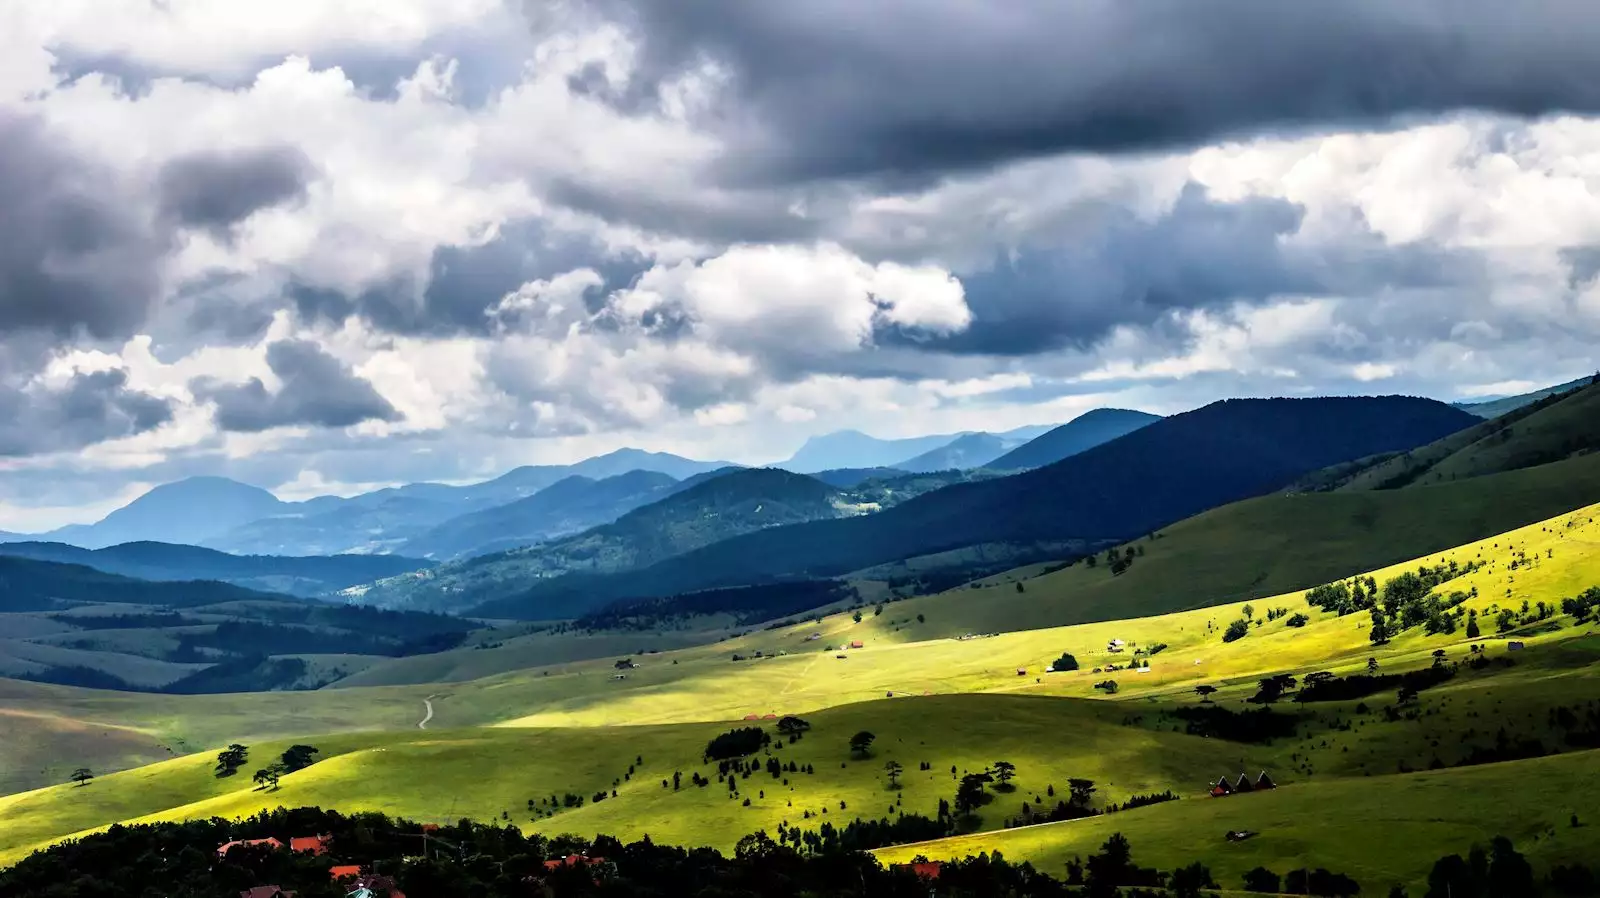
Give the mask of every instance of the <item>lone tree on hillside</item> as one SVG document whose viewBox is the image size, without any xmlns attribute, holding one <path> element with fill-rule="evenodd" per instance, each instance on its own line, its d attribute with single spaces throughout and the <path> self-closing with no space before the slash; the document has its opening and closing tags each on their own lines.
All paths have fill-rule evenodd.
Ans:
<svg viewBox="0 0 1600 898">
<path fill-rule="evenodd" d="M 91 769 L 86 767 L 81 767 L 74 770 L 69 779 L 74 782 L 80 787 L 84 786 L 95 777 Z"/>
<path fill-rule="evenodd" d="M 1200 696 L 1203 703 L 1211 701 L 1211 696 L 1217 692 L 1217 687 L 1205 684 L 1194 687 L 1194 692 Z"/>
<path fill-rule="evenodd" d="M 1366 664 L 1367 670 L 1369 674 L 1376 673 L 1379 669 L 1379 664 L 1376 657 L 1368 657 Z"/>
<path fill-rule="evenodd" d="M 279 787 L 279 779 L 287 772 L 280 762 L 258 770 L 253 776 L 253 781 L 259 786 L 271 791 L 276 791 Z"/>
<path fill-rule="evenodd" d="M 1001 760 L 994 762 L 993 767 L 994 776 L 997 781 L 996 789 L 1000 791 L 1012 791 L 1016 787 L 1010 786 L 1010 780 L 1015 777 L 1016 770 L 1015 765 L 1010 762 Z"/>
<path fill-rule="evenodd" d="M 891 791 L 900 789 L 898 779 L 902 772 L 903 768 L 899 762 L 892 760 L 885 763 L 885 769 Z"/>
<path fill-rule="evenodd" d="M 218 779 L 234 775 L 247 760 L 248 756 L 248 747 L 242 744 L 235 743 L 229 745 L 225 750 L 219 753 L 215 770 L 215 775 Z"/>
<path fill-rule="evenodd" d="M 850 738 L 849 745 L 851 750 L 854 755 L 861 758 L 867 757 L 870 752 L 870 747 L 876 738 L 874 734 L 868 731 L 860 731 Z"/>
<path fill-rule="evenodd" d="M 1051 666 L 1052 670 L 1060 672 L 1074 671 L 1079 669 L 1079 663 L 1075 657 L 1070 653 L 1064 652 Z"/>
<path fill-rule="evenodd" d="M 785 716 L 778 721 L 776 727 L 779 733 L 786 736 L 799 736 L 812 727 L 807 720 L 793 716 Z"/>
<path fill-rule="evenodd" d="M 284 751 L 281 757 L 281 764 L 285 772 L 294 772 L 310 766 L 314 763 L 313 755 L 320 752 L 316 747 L 301 744 L 297 744 Z"/>
</svg>

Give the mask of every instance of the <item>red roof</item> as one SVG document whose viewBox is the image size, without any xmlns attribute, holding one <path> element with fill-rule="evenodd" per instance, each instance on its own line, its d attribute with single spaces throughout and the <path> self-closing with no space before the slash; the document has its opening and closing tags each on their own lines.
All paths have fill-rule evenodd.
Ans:
<svg viewBox="0 0 1600 898">
<path fill-rule="evenodd" d="M 231 849 L 241 846 L 268 846 L 276 850 L 284 847 L 283 843 L 276 839 L 271 837 L 263 839 L 237 840 L 228 842 L 218 847 L 217 852 L 218 856 L 225 856 Z"/>
<path fill-rule="evenodd" d="M 362 868 L 358 865 L 341 865 L 330 868 L 330 878 L 335 881 L 346 878 L 356 878 L 361 876 L 362 872 Z"/>
<path fill-rule="evenodd" d="M 326 854 L 331 837 L 326 835 L 294 837 L 290 839 L 290 850 L 297 852 L 309 852 L 319 855 Z"/>
<path fill-rule="evenodd" d="M 855 640 L 850 643 L 850 648 L 857 649 L 865 647 L 863 641 Z"/>
<path fill-rule="evenodd" d="M 894 865 L 893 870 L 908 869 L 919 878 L 929 880 L 937 880 L 942 870 L 942 862 L 936 861 L 929 861 L 907 864 Z"/>
<path fill-rule="evenodd" d="M 758 720 L 760 719 L 760 716 L 755 714 L 749 714 L 744 716 L 743 720 L 747 721 Z"/>
<path fill-rule="evenodd" d="M 560 859 L 548 860 L 544 862 L 544 867 L 548 870 L 554 870 L 566 866 L 576 866 L 581 864 L 596 865 L 604 862 L 604 858 L 573 854 Z"/>
<path fill-rule="evenodd" d="M 440 829 L 439 825 L 430 823 L 423 823 L 420 830 L 425 833 L 429 833 L 436 832 Z"/>
<path fill-rule="evenodd" d="M 774 713 L 768 713 L 770 714 L 763 715 L 762 719 L 777 719 L 777 715 Z"/>
</svg>

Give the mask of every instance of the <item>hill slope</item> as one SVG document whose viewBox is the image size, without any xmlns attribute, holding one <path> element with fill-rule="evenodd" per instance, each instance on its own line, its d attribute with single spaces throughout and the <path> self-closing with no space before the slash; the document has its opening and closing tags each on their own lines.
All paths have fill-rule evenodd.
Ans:
<svg viewBox="0 0 1600 898">
<path fill-rule="evenodd" d="M 274 556 L 238 556 L 198 547 L 145 541 L 121 544 L 93 551 L 62 543 L 26 542 L 0 544 L 0 555 L 86 566 L 99 571 L 152 581 L 214 580 L 254 589 L 309 597 L 329 593 L 364 582 L 430 566 L 428 561 L 400 556 L 346 555 L 298 557 Z"/>
<path fill-rule="evenodd" d="M 194 544 L 243 523 L 279 513 L 287 506 L 268 491 L 220 477 L 194 477 L 156 487 L 92 525 L 71 525 L 46 534 L 54 540 L 88 548 L 99 548 L 142 540 L 152 540 L 180 544 Z"/>
<path fill-rule="evenodd" d="M 639 470 L 598 480 L 580 475 L 566 477 L 530 496 L 501 505 L 456 516 L 407 541 L 398 550 L 403 554 L 443 559 L 509 550 L 609 522 L 625 513 L 667 495 L 679 481 L 664 473 Z"/>
<path fill-rule="evenodd" d="M 964 435 L 943 446 L 897 463 L 893 467 L 910 472 L 925 472 L 982 467 L 1004 454 L 1014 445 L 1001 437 L 987 433 L 973 433 Z"/>
<path fill-rule="evenodd" d="M 1125 435 L 1160 420 L 1159 416 L 1124 409 L 1094 409 L 989 462 L 989 466 L 998 470 L 1018 470 L 1049 465 Z"/>
<path fill-rule="evenodd" d="M 574 572 L 605 572 L 636 568 L 737 535 L 765 528 L 847 514 L 837 490 L 815 479 L 779 469 L 743 469 L 708 479 L 658 502 L 631 511 L 614 522 L 544 544 L 460 561 L 424 573 L 383 580 L 361 594 L 364 602 L 388 606 L 438 610 L 459 609 L 520 591 L 532 582 Z"/>
<path fill-rule="evenodd" d="M 918 497 L 876 515 L 777 528 L 730 539 L 638 571 L 583 582 L 529 583 L 526 596 L 480 608 L 485 616 L 542 615 L 558 595 L 563 606 L 579 594 L 598 605 L 617 598 L 670 594 L 760 582 L 792 575 L 833 576 L 897 560 L 990 543 L 1048 543 L 1121 541 L 1229 502 L 1278 489 L 1314 470 L 1342 461 L 1425 444 L 1474 423 L 1472 416 L 1432 400 L 1397 397 L 1361 398 L 1229 400 L 1166 419 L 1058 463 L 1012 476 L 954 485 Z"/>
<path fill-rule="evenodd" d="M 1401 488 L 1416 485 L 1443 483 L 1550 463 L 1600 448 L 1600 385 L 1546 396 L 1503 415 L 1411 451 L 1367 459 L 1315 473 L 1296 484 L 1296 489 L 1353 491 Z"/>
<path fill-rule="evenodd" d="M 1515 396 L 1479 401 L 1456 402 L 1454 406 L 1477 416 L 1488 419 L 1499 417 L 1529 404 L 1550 396 L 1568 392 L 1588 385 L 1596 381 L 1596 377 L 1592 375 L 1559 385 Z"/>
</svg>

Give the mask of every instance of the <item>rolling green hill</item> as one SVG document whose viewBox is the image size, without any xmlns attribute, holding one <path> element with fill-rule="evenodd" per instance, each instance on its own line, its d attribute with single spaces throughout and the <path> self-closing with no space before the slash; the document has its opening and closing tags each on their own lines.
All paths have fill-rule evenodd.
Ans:
<svg viewBox="0 0 1600 898">
<path fill-rule="evenodd" d="M 509 821 L 547 835 L 578 831 L 730 849 L 745 832 L 914 813 L 931 816 L 962 774 L 1005 760 L 1016 766 L 1015 792 L 993 791 L 969 823 L 974 834 L 880 852 L 884 857 L 943 856 L 1000 848 L 1012 859 L 1056 866 L 1117 830 L 1129 834 L 1139 861 L 1171 866 L 1199 859 L 1233 883 L 1250 867 L 1321 866 L 1355 875 L 1367 892 L 1419 883 L 1432 859 L 1502 832 L 1515 838 L 1542 873 L 1595 851 L 1594 828 L 1564 825 L 1593 805 L 1582 715 L 1600 683 L 1600 639 L 1587 624 L 1562 613 L 1481 638 L 1411 629 L 1376 647 L 1351 619 L 1310 607 L 1299 592 L 1259 602 L 1248 636 L 1223 643 L 1218 624 L 1245 612 L 1237 603 L 1163 616 L 970 639 L 924 638 L 902 602 L 858 623 L 849 615 L 749 635 L 731 643 L 642 658 L 618 681 L 606 660 L 440 687 L 329 690 L 296 697 L 248 696 L 142 699 L 72 691 L 15 696 L 0 680 L 0 710 L 31 714 L 45 707 L 154 733 L 179 725 L 205 741 L 167 763 L 102 777 L 84 788 L 62 785 L 0 798 L 0 862 L 61 838 L 125 821 L 239 816 L 279 805 L 376 809 L 441 822 L 462 816 Z M 1422 564 L 1481 559 L 1486 564 L 1452 582 L 1482 620 L 1525 599 L 1548 603 L 1600 581 L 1600 527 L 1589 507 L 1371 574 L 1382 582 Z M 1217 684 L 1216 713 L 1238 714 L 1266 674 L 1366 671 L 1368 656 L 1387 674 L 1448 664 L 1451 677 L 1403 703 L 1388 693 L 1330 703 L 1280 703 L 1271 713 L 1291 717 L 1294 732 L 1263 743 L 1228 732 L 1186 731 L 1184 715 L 1202 707 L 1193 686 Z M 803 715 L 812 727 L 799 742 L 780 740 L 755 756 L 800 768 L 721 781 L 702 756 L 709 738 L 766 713 Z M 292 740 L 318 746 L 320 761 L 267 791 L 212 775 L 215 747 L 237 739 L 250 745 L 252 762 L 273 757 Z M 1074 776 L 1095 781 L 1094 807 L 1168 789 L 1178 800 L 1062 824 L 1006 829 L 1023 804 L 1048 807 Z M 1282 785 L 1278 792 L 1216 800 L 1202 796 L 1211 778 L 1264 769 Z M 1496 746 L 1495 726 L 1505 726 L 1556 757 L 1509 761 L 1474 756 Z M 426 731 L 394 718 L 426 697 L 436 715 Z M 1065 650 L 1080 659 L 1078 671 L 1045 675 L 1043 667 Z M 876 734 L 868 757 L 853 756 L 846 743 L 860 729 Z M 1279 605 L 1306 613 L 1305 627 L 1265 614 Z M 582 806 L 548 809 L 547 795 L 584 795 Z M 1228 843 L 1221 834 L 1239 827 L 1259 833 L 1247 843 Z M 883 764 L 902 764 L 901 789 L 888 788 Z M 1108 676 L 1123 683 L 1115 695 L 1093 687 Z M 1150 663 L 1146 674 L 1127 666 L 1137 650 Z M 821 641 L 864 641 L 843 653 Z M 750 658 L 754 646 L 791 650 Z M 1112 636 L 1127 640 L 1125 651 L 1107 650 Z M 1445 770 L 1406 773 L 1436 760 Z M 1508 651 L 1508 636 L 1526 643 L 1521 653 Z M 690 773 L 706 775 L 708 787 L 690 785 Z"/>
<path fill-rule="evenodd" d="M 957 484 L 919 496 L 878 514 L 772 528 L 725 540 L 642 569 L 607 576 L 522 582 L 523 589 L 477 607 L 481 616 L 537 619 L 581 613 L 616 599 L 663 595 L 766 582 L 783 577 L 829 577 L 903 559 L 988 543 L 1032 544 L 1127 539 L 1228 502 L 1282 488 L 1307 473 L 1336 463 L 1422 445 L 1475 423 L 1472 416 L 1431 400 L 1382 397 L 1297 400 L 1231 400 L 1162 420 L 1060 462 L 1013 476 Z"/>
</svg>

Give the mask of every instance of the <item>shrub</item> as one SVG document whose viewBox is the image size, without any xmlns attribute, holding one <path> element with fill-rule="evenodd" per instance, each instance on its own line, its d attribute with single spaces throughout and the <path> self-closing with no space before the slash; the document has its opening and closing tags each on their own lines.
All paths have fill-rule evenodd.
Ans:
<svg viewBox="0 0 1600 898">
<path fill-rule="evenodd" d="M 1248 634 L 1250 625 L 1248 620 L 1241 618 L 1230 623 L 1223 636 L 1223 643 L 1230 643 L 1244 637 Z"/>
</svg>

